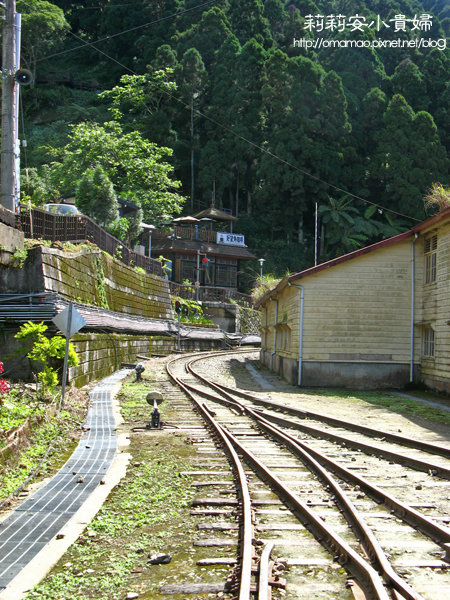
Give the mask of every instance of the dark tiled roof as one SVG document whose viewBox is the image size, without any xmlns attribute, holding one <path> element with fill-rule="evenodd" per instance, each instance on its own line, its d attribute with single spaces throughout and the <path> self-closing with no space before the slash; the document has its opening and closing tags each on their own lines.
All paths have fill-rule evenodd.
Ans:
<svg viewBox="0 0 450 600">
<path fill-rule="evenodd" d="M 221 245 L 210 242 L 195 241 L 182 239 L 166 238 L 165 239 L 157 238 L 152 245 L 152 251 L 157 252 L 169 251 L 188 254 L 197 254 L 197 249 L 203 254 L 207 254 L 211 256 L 216 256 L 246 260 L 256 260 L 255 256 L 245 248 L 237 246 Z"/>
<path fill-rule="evenodd" d="M 198 219 L 205 218 L 211 218 L 217 221 L 236 221 L 238 217 L 232 216 L 232 215 L 213 206 L 210 207 L 192 216 Z"/>
</svg>

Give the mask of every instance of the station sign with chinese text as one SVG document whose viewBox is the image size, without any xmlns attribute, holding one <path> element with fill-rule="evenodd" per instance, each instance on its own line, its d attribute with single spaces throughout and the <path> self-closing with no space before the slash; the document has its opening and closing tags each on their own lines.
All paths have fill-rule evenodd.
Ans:
<svg viewBox="0 0 450 600">
<path fill-rule="evenodd" d="M 217 232 L 217 244 L 222 244 L 229 245 L 245 247 L 245 236 L 241 234 L 228 233 L 224 232 Z"/>
</svg>

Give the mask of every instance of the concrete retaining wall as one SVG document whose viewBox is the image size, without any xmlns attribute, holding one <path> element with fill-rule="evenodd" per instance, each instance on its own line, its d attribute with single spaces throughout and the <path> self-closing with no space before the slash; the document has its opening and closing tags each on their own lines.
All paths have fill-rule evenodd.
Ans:
<svg viewBox="0 0 450 600">
<path fill-rule="evenodd" d="M 137 355 L 147 356 L 166 355 L 176 352 L 177 338 L 170 336 L 133 335 L 108 333 L 91 333 L 77 333 L 71 339 L 80 360 L 79 366 L 69 368 L 69 381 L 78 388 L 92 381 L 98 380 L 109 375 L 120 368 L 122 363 L 129 363 L 138 362 Z M 15 354 L 23 345 L 21 341 L 14 338 L 19 326 L 1 332 L 1 339 L 4 344 L 4 350 L 0 356 L 4 363 L 7 379 L 16 380 L 31 380 L 30 362 L 26 357 Z M 181 342 L 181 352 L 222 349 L 222 339 L 195 339 L 183 338 Z M 40 365 L 34 362 L 33 369 L 38 370 Z"/>
<path fill-rule="evenodd" d="M 0 289 L 6 293 L 30 293 L 52 291 L 67 299 L 84 304 L 105 308 L 127 315 L 134 315 L 152 319 L 173 320 L 173 313 L 168 281 L 156 275 L 140 273 L 96 249 L 87 248 L 71 254 L 56 248 L 37 247 L 31 250 L 22 269 L 0 266 Z M 71 340 L 80 359 L 80 365 L 69 369 L 69 380 L 78 387 L 111 374 L 124 363 L 136 362 L 138 355 L 151 356 L 155 354 L 166 355 L 175 351 L 177 343 L 176 337 L 154 335 L 89 332 L 75 335 Z M 1 331 L 4 343 L 4 349 L 0 356 L 11 379 L 31 379 L 31 373 L 28 358 L 14 356 L 14 352 L 22 347 L 22 342 L 13 338 L 20 325 L 13 322 Z M 199 334 L 181 338 L 181 351 L 222 349 L 223 336 L 203 336 Z M 35 370 L 39 365 L 32 365 Z"/>
<path fill-rule="evenodd" d="M 0 265 L 7 265 L 11 264 L 11 256 L 18 250 L 22 250 L 24 247 L 24 233 L 3 223 L 0 222 Z"/>
<path fill-rule="evenodd" d="M 353 389 L 378 389 L 401 388 L 409 384 L 410 374 L 410 365 L 403 363 L 361 362 L 340 361 L 304 361 L 302 365 L 302 387 L 341 387 Z M 261 360 L 266 367 L 279 374 L 291 384 L 298 385 L 298 361 L 291 358 L 274 355 L 266 351 L 261 351 Z M 415 364 L 414 373 L 415 382 L 420 380 L 420 366 Z"/>
</svg>

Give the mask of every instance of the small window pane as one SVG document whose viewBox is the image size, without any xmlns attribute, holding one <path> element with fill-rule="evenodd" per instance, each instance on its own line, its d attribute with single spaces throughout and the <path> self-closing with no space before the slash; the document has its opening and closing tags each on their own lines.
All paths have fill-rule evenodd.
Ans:
<svg viewBox="0 0 450 600">
<path fill-rule="evenodd" d="M 425 283 L 428 284 L 436 281 L 436 265 L 437 239 L 437 235 L 427 238 L 424 243 L 425 265 Z"/>
<path fill-rule="evenodd" d="M 424 356 L 434 357 L 435 336 L 435 333 L 432 327 L 427 327 L 424 329 L 423 344 L 423 352 Z"/>
</svg>

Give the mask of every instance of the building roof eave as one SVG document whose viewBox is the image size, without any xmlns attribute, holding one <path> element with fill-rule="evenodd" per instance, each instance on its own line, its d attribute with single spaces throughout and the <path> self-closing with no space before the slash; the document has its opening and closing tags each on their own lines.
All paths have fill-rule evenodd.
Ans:
<svg viewBox="0 0 450 600">
<path fill-rule="evenodd" d="M 275 287 L 264 294 L 260 299 L 255 302 L 255 307 L 259 307 L 263 305 L 266 301 L 270 299 L 270 297 L 276 294 L 283 289 L 288 285 L 289 285 L 289 281 L 290 277 L 286 275 Z"/>
<path fill-rule="evenodd" d="M 350 253 L 343 255 L 307 269 L 285 277 L 277 286 L 265 294 L 255 305 L 260 307 L 267 299 L 281 291 L 288 285 L 292 285 L 297 281 L 309 276 L 360 256 L 367 254 L 380 248 L 385 247 L 412 237 L 414 234 L 412 230 L 405 232 L 384 240 L 379 241 L 374 244 L 358 249 Z"/>
<path fill-rule="evenodd" d="M 413 227 L 412 230 L 414 233 L 419 232 L 432 226 L 438 222 L 446 218 L 450 218 L 450 205 L 449 207 L 441 211 L 424 221 Z"/>
<path fill-rule="evenodd" d="M 362 256 L 376 250 L 405 240 L 445 219 L 450 218 L 450 206 L 435 215 L 416 225 L 412 229 L 397 235 L 356 250 L 326 262 L 293 274 L 284 278 L 278 285 L 268 292 L 259 300 L 254 305 L 259 307 L 262 306 L 270 297 L 279 292 L 287 286 L 308 276 L 322 271 L 357 257 Z"/>
<path fill-rule="evenodd" d="M 221 245 L 210 242 L 203 241 L 181 240 L 170 238 L 165 238 L 156 240 L 152 247 L 153 251 L 164 252 L 171 252 L 196 255 L 198 250 L 202 253 L 210 256 L 221 257 L 240 260 L 256 260 L 256 257 L 245 247 L 226 245 Z"/>
</svg>

